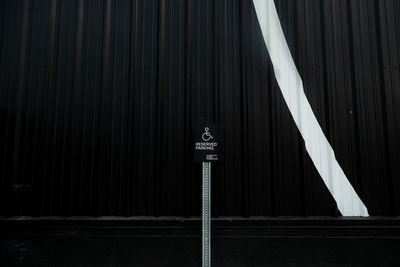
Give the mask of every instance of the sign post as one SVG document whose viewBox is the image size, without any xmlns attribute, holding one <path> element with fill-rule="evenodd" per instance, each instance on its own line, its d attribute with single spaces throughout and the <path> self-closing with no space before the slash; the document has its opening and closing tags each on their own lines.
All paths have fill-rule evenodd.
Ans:
<svg viewBox="0 0 400 267">
<path fill-rule="evenodd" d="M 203 267 L 208 267 L 212 265 L 210 261 L 211 257 L 211 234 L 210 230 L 211 206 L 210 188 L 211 180 L 211 162 L 203 162 L 202 165 L 202 224 L 202 257 Z"/>
<path fill-rule="evenodd" d="M 217 162 L 219 159 L 220 144 L 219 143 L 219 132 L 216 126 L 211 124 L 202 123 L 195 128 L 194 135 L 193 158 L 194 162 L 202 162 L 202 267 L 211 267 L 211 162 Z"/>
</svg>

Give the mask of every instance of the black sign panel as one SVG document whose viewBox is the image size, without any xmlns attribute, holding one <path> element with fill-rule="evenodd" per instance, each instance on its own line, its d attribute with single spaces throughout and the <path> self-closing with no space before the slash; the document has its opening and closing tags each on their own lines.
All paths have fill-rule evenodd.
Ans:
<svg viewBox="0 0 400 267">
<path fill-rule="evenodd" d="M 219 130 L 217 126 L 213 124 L 204 123 L 200 123 L 194 130 L 193 147 L 193 162 L 215 162 L 219 160 L 220 152 L 220 145 Z"/>
</svg>

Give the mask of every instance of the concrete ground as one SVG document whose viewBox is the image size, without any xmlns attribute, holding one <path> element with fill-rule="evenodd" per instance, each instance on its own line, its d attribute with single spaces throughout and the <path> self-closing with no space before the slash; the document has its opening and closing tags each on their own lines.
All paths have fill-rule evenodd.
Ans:
<svg viewBox="0 0 400 267">
<path fill-rule="evenodd" d="M 0 266 L 201 266 L 201 222 L 197 219 L 184 220 L 176 219 L 151 219 L 129 220 L 125 219 L 99 220 L 86 219 L 58 220 L 42 220 L 36 219 L 12 220 L 6 219 L 0 220 Z M 247 220 L 223 219 L 213 221 L 212 256 L 212 266 L 376 266 L 400 266 L 400 224 L 398 220 L 341 220 L 333 221 L 322 219 Z"/>
</svg>

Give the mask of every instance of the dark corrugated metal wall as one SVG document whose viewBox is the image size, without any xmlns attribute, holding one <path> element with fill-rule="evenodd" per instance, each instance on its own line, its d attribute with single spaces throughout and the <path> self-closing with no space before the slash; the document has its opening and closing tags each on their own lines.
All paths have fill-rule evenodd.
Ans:
<svg viewBox="0 0 400 267">
<path fill-rule="evenodd" d="M 305 150 L 303 142 L 277 86 L 251 1 L 205 1 L 53 0 L 7 0 L 0 3 L 0 65 L 1 69 L 0 88 L 0 200 L 1 214 L 54 215 L 200 215 L 201 195 L 200 165 L 191 163 L 191 128 L 200 116 L 220 124 L 224 145 L 223 162 L 213 168 L 213 215 L 333 215 L 339 215 L 335 205 Z M 345 173 L 368 208 L 371 215 L 400 215 L 400 69 L 400 2 L 395 0 L 321 1 L 284 0 L 275 2 L 287 40 L 304 83 L 306 95 Z"/>
</svg>

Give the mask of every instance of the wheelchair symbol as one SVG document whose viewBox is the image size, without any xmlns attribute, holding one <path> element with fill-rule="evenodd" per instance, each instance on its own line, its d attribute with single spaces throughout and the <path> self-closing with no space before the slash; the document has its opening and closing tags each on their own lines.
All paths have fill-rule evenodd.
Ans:
<svg viewBox="0 0 400 267">
<path fill-rule="evenodd" d="M 209 130 L 209 128 L 207 127 L 205 127 L 205 131 L 202 135 L 202 139 L 207 142 L 208 141 L 213 138 L 210 133 Z"/>
</svg>

